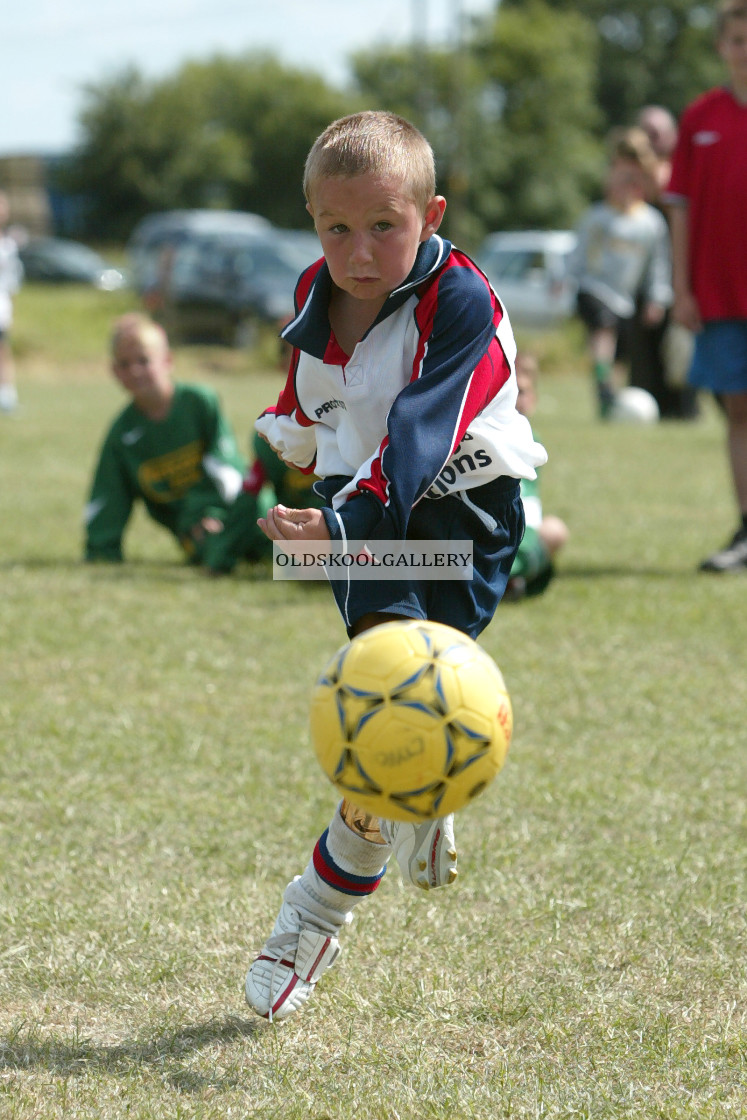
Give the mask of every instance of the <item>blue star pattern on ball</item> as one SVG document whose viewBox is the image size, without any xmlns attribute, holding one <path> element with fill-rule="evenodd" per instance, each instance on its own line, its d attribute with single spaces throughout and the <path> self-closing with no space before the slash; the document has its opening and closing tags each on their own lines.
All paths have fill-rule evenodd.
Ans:
<svg viewBox="0 0 747 1120">
<path fill-rule="evenodd" d="M 341 793 L 362 808 L 389 819 L 424 821 L 454 811 L 476 796 L 489 783 L 503 764 L 512 729 L 510 702 L 503 679 L 494 661 L 468 637 L 443 625 L 416 620 L 404 620 L 373 627 L 336 652 L 316 684 L 312 701 L 311 728 L 316 753 L 327 775 Z"/>
</svg>

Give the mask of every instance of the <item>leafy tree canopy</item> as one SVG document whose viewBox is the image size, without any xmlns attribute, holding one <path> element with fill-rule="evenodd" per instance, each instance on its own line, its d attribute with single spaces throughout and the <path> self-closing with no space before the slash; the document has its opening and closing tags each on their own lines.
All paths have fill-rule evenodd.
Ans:
<svg viewBox="0 0 747 1120">
<path fill-rule="evenodd" d="M 136 69 L 129 69 L 106 82 L 87 87 L 80 122 L 83 140 L 64 171 L 64 186 L 87 197 L 89 234 L 110 239 L 126 237 L 140 217 L 155 210 L 179 207 L 221 207 L 256 211 L 285 226 L 308 225 L 300 183 L 303 163 L 310 144 L 329 121 L 349 110 L 350 98 L 328 87 L 321 76 L 288 69 L 266 55 L 186 63 L 173 77 L 158 82 L 146 81 Z"/>
<path fill-rule="evenodd" d="M 286 227 L 308 225 L 301 188 L 302 166 L 313 139 L 334 118 L 362 107 L 394 109 L 418 123 L 435 147 L 441 189 L 449 201 L 445 231 L 468 250 L 490 229 L 570 226 L 600 186 L 604 158 L 603 139 L 609 127 L 632 122 L 643 104 L 656 102 L 678 113 L 697 94 L 724 78 L 713 40 L 714 4 L 679 0 L 497 0 L 491 16 L 471 20 L 460 41 L 443 50 L 416 42 L 408 49 L 366 51 L 354 57 L 355 89 L 349 92 L 331 88 L 320 75 L 286 67 L 266 53 L 189 62 L 165 80 L 148 82 L 136 68 L 86 88 L 80 120 L 82 142 L 58 175 L 58 185 L 86 199 L 87 235 L 103 239 L 126 238 L 136 221 L 149 212 L 165 208 L 214 206 L 255 211 Z"/>
<path fill-rule="evenodd" d="M 365 100 L 408 114 L 422 127 L 436 150 L 440 185 L 449 202 L 447 232 L 468 248 L 488 229 L 563 226 L 575 220 L 599 174 L 599 146 L 594 133 L 600 121 L 593 95 L 596 67 L 597 40 L 590 22 L 572 12 L 556 12 L 542 0 L 527 0 L 520 10 L 501 10 L 457 51 L 428 53 L 415 64 L 407 52 L 383 52 L 355 56 L 355 74 Z"/>
<path fill-rule="evenodd" d="M 631 122 L 641 107 L 648 103 L 662 104 L 678 115 L 695 96 L 723 79 L 723 69 L 714 47 L 714 3 L 698 3 L 691 0 L 624 0 L 545 0 L 548 6 L 558 12 L 573 12 L 587 20 L 594 29 L 599 48 L 595 92 L 606 128 Z M 499 9 L 518 15 L 526 6 L 522 0 L 504 0 Z"/>
</svg>

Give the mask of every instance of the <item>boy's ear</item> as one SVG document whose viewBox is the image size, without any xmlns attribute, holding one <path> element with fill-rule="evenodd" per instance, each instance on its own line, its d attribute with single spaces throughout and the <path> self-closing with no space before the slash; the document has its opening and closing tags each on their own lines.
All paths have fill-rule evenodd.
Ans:
<svg viewBox="0 0 747 1120">
<path fill-rule="evenodd" d="M 446 199 L 442 196 L 434 196 L 426 206 L 420 238 L 421 243 L 425 241 L 437 231 L 442 221 L 446 207 Z"/>
<path fill-rule="evenodd" d="M 305 208 L 312 218 L 313 220 L 314 216 L 314 215 L 312 206 L 310 202 L 306 202 Z"/>
</svg>

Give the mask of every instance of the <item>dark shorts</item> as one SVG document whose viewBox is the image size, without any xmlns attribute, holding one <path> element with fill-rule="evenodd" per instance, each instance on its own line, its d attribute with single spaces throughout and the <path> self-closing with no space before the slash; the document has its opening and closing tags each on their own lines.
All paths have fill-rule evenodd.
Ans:
<svg viewBox="0 0 747 1120">
<path fill-rule="evenodd" d="M 593 331 L 604 329 L 619 331 L 626 321 L 616 314 L 605 304 L 595 296 L 585 291 L 579 291 L 576 300 L 576 306 L 577 314 L 588 330 Z"/>
<path fill-rule="evenodd" d="M 693 360 L 689 375 L 690 384 L 699 388 L 704 388 L 720 394 L 733 394 L 747 392 L 747 320 L 720 320 L 706 323 L 704 327 L 695 337 L 695 346 Z"/>
<path fill-rule="evenodd" d="M 456 496 L 423 500 L 413 509 L 408 525 L 408 540 L 471 540 L 473 545 L 473 578 L 469 580 L 364 580 L 348 579 L 330 580 L 335 599 L 350 636 L 354 623 L 367 613 L 383 613 L 444 623 L 476 638 L 491 620 L 505 590 L 515 555 L 524 533 L 524 515 L 518 480 L 504 477 L 465 492 L 466 501 Z M 331 494 L 340 489 L 340 479 L 326 481 L 332 483 L 325 497 L 331 504 Z M 319 492 L 324 493 L 324 482 L 316 484 Z"/>
</svg>

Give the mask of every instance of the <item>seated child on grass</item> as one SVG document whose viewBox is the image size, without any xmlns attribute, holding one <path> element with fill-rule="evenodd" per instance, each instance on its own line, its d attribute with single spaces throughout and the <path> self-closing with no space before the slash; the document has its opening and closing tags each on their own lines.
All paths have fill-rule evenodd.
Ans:
<svg viewBox="0 0 747 1120">
<path fill-rule="evenodd" d="M 241 489 L 246 465 L 213 388 L 173 380 L 173 358 L 165 331 L 145 316 L 133 313 L 121 317 L 114 326 L 111 343 L 112 373 L 131 399 L 108 429 L 100 451 L 85 512 L 85 560 L 119 562 L 123 561 L 123 538 L 136 501 L 142 501 L 150 517 L 174 537 L 188 563 L 214 567 L 224 520 Z"/>
<path fill-rule="evenodd" d="M 567 525 L 557 516 L 544 514 L 540 492 L 540 483 L 538 478 L 521 480 L 521 492 L 526 522 L 526 529 L 511 570 L 511 574 L 504 598 L 505 601 L 516 601 L 525 597 L 539 594 L 547 588 L 555 573 L 554 558 L 568 541 L 569 533 Z M 518 388 L 517 410 L 531 420 L 537 405 L 539 370 L 537 359 L 527 351 L 520 351 L 516 359 L 516 373 Z"/>
<path fill-rule="evenodd" d="M 285 463 L 259 434 L 255 432 L 252 447 L 254 458 L 244 478 L 241 492 L 225 515 L 222 535 L 212 548 L 211 571 L 215 575 L 228 573 L 242 560 L 257 562 L 270 559 L 272 555 L 272 543 L 258 527 L 257 520 L 276 504 L 311 507 L 321 505 L 321 500 L 312 488 L 317 476 L 304 473 Z"/>
</svg>

